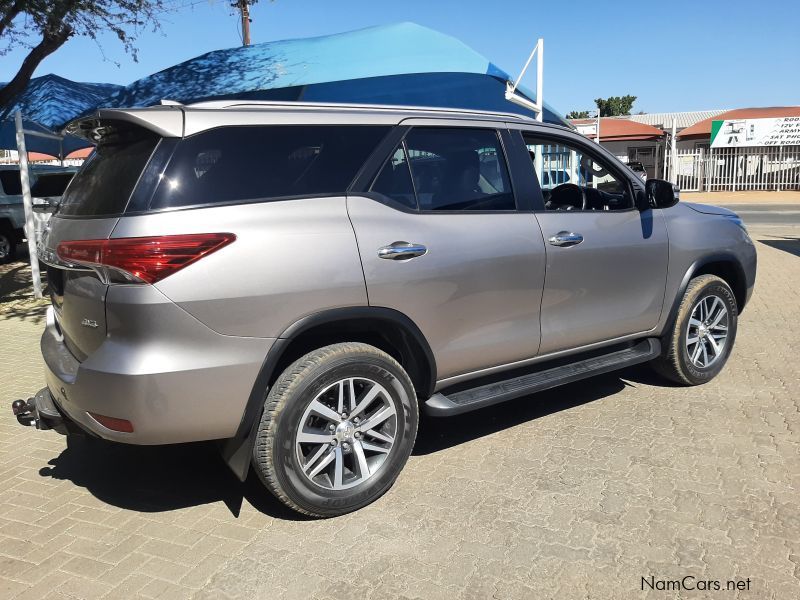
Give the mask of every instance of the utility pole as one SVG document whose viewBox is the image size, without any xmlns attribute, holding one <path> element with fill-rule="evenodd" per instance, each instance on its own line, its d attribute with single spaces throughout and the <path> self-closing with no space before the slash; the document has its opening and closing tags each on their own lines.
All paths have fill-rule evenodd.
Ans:
<svg viewBox="0 0 800 600">
<path fill-rule="evenodd" d="M 237 0 L 236 6 L 239 10 L 241 14 L 241 25 L 243 46 L 250 46 L 250 25 L 249 4 L 249 0 Z"/>
</svg>

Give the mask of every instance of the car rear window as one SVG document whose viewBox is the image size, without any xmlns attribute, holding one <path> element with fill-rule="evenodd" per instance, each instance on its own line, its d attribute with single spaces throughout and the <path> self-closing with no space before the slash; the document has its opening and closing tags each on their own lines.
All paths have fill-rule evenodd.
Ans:
<svg viewBox="0 0 800 600">
<path fill-rule="evenodd" d="M 206 205 L 306 195 L 343 194 L 369 155 L 391 128 L 384 126 L 297 125 L 276 126 L 229 127 L 210 130 L 187 138 L 179 143 L 150 204 L 150 210 L 197 205 Z"/>
<path fill-rule="evenodd" d="M 58 214 L 77 216 L 89 216 L 118 215 L 124 211 L 132 191 L 160 138 L 154 134 L 140 129 L 135 136 L 126 135 L 123 140 L 99 144 L 93 154 L 84 164 L 64 194 Z"/>
<path fill-rule="evenodd" d="M 2 185 L 2 189 L 6 195 L 22 195 L 20 171 L 15 169 L 16 170 L 0 170 L 0 184 Z"/>
<path fill-rule="evenodd" d="M 74 175 L 71 171 L 66 173 L 57 173 L 41 174 L 38 176 L 31 189 L 31 195 L 34 197 L 60 197 L 63 193 Z"/>
</svg>

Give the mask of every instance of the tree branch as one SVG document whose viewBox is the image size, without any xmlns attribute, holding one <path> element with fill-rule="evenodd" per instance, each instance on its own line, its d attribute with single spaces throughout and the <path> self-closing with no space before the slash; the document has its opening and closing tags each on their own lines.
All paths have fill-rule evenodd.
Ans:
<svg viewBox="0 0 800 600">
<path fill-rule="evenodd" d="M 73 29 L 68 25 L 62 25 L 56 29 L 46 31 L 40 43 L 29 52 L 13 79 L 0 90 L 0 109 L 8 109 L 19 94 L 23 92 L 35 70 L 42 61 L 65 43 L 73 33 Z"/>
<path fill-rule="evenodd" d="M 23 12 L 23 10 L 26 4 L 25 0 L 16 0 L 4 13 L 0 19 L 0 38 L 16 17 Z"/>
</svg>

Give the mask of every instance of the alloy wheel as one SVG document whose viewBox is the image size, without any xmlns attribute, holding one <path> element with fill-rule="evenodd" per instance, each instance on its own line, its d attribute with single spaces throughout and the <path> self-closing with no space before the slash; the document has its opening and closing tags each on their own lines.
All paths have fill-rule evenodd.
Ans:
<svg viewBox="0 0 800 600">
<path fill-rule="evenodd" d="M 707 368 L 714 364 L 723 353 L 728 336 L 729 316 L 729 310 L 725 301 L 717 295 L 708 295 L 699 300 L 691 311 L 686 337 L 686 349 L 690 362 L 697 368 Z"/>
<path fill-rule="evenodd" d="M 398 408 L 395 400 L 382 385 L 370 379 L 354 377 L 340 380 L 328 386 L 316 395 L 306 409 L 296 431 L 295 438 L 296 454 L 304 476 L 316 485 L 328 489 L 341 490 L 353 487 L 372 477 L 381 469 L 394 445 L 397 429 Z"/>
</svg>

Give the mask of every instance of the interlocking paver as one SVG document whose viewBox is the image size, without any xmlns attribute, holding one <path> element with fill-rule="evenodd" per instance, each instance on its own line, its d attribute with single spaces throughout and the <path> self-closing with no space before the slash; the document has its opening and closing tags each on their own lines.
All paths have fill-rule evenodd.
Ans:
<svg viewBox="0 0 800 600">
<path fill-rule="evenodd" d="M 800 370 L 796 358 L 800 340 L 800 240 L 792 252 L 759 243 L 759 274 L 756 293 L 742 319 L 736 350 L 723 374 L 705 387 L 670 387 L 642 368 L 604 376 L 451 420 L 423 421 L 415 452 L 394 488 L 378 502 L 352 515 L 325 521 L 302 520 L 273 501 L 254 480 L 239 485 L 209 445 L 156 448 L 109 447 L 101 456 L 90 445 L 19 427 L 7 409 L 11 400 L 34 393 L 43 383 L 38 347 L 42 310 L 15 299 L 13 315 L 0 314 L 0 598 L 190 598 L 201 599 L 272 598 L 496 598 L 676 598 L 674 593 L 642 590 L 641 578 L 751 579 L 751 591 L 725 593 L 724 598 L 800 598 Z M 797 239 L 799 230 L 753 232 L 761 240 Z"/>
</svg>

